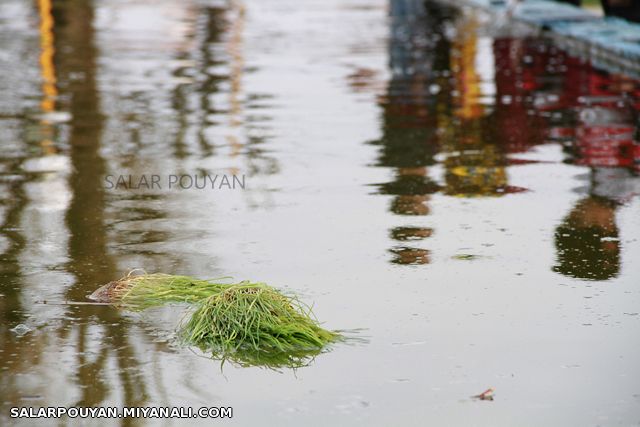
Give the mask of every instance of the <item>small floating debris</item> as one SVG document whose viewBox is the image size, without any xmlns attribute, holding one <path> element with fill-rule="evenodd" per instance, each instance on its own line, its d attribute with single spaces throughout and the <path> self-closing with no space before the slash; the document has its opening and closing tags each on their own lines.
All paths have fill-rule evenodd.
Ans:
<svg viewBox="0 0 640 427">
<path fill-rule="evenodd" d="M 311 308 L 292 295 L 287 295 L 265 284 L 246 281 L 238 283 L 224 283 L 224 279 L 204 280 L 191 277 L 162 274 L 146 274 L 136 275 L 132 272 L 119 280 L 107 283 L 88 297 L 95 301 L 109 303 L 121 308 L 136 311 L 172 303 L 188 303 L 191 307 L 191 313 L 180 326 L 178 335 L 187 345 L 191 345 L 211 354 L 212 358 L 234 363 L 243 366 L 261 366 L 273 368 L 306 366 L 330 344 L 343 338 L 338 332 L 323 329 L 313 315 Z"/>
<path fill-rule="evenodd" d="M 494 388 L 491 387 L 479 394 L 471 397 L 478 400 L 484 400 L 493 401 L 494 399 L 494 392 L 495 392 Z"/>
<path fill-rule="evenodd" d="M 9 330 L 18 336 L 19 337 L 21 337 L 32 331 L 33 329 L 28 326 L 24 324 L 18 324 L 18 325 L 11 329 Z"/>
<path fill-rule="evenodd" d="M 452 256 L 453 259 L 460 260 L 475 260 L 481 258 L 482 258 L 482 256 L 473 254 L 459 254 Z"/>
</svg>

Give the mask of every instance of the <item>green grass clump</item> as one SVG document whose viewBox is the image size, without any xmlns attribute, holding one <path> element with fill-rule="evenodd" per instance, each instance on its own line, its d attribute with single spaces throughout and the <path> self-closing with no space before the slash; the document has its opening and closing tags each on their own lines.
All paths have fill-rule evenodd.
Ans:
<svg viewBox="0 0 640 427">
<path fill-rule="evenodd" d="M 242 282 L 232 285 L 200 302 L 188 321 L 182 326 L 181 335 L 186 342 L 211 351 L 220 358 L 227 358 L 241 364 L 258 359 L 266 359 L 277 354 L 276 361 L 290 365 L 298 365 L 310 356 L 318 354 L 319 350 L 338 339 L 337 333 L 323 329 L 314 318 L 310 308 L 294 297 L 282 294 L 273 288 L 261 283 Z"/>
<path fill-rule="evenodd" d="M 339 334 L 322 328 L 309 307 L 292 295 L 286 295 L 263 283 L 242 282 L 233 284 L 221 283 L 221 279 L 211 280 L 201 280 L 186 276 L 178 276 L 163 274 L 148 274 L 134 275 L 130 273 L 121 279 L 107 284 L 94 292 L 89 298 L 132 310 L 138 310 L 173 303 L 188 303 L 194 307 L 190 315 L 180 326 L 179 335 L 183 342 L 211 353 L 212 357 L 244 366 L 263 366 L 272 368 L 305 366 L 332 343 L 342 338 Z"/>
</svg>

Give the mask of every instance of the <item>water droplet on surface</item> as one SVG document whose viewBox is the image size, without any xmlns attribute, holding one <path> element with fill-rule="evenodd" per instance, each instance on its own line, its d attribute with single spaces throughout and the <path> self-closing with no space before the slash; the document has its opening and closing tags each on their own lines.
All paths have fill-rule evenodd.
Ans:
<svg viewBox="0 0 640 427">
<path fill-rule="evenodd" d="M 18 325 L 11 329 L 10 331 L 20 337 L 32 331 L 32 328 L 31 328 L 26 325 L 22 324 L 18 324 Z"/>
</svg>

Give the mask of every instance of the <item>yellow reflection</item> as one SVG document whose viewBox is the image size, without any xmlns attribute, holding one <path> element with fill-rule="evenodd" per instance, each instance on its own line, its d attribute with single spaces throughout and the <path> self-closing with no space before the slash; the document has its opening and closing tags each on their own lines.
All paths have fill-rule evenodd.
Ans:
<svg viewBox="0 0 640 427">
<path fill-rule="evenodd" d="M 41 105 L 42 110 L 46 112 L 50 112 L 54 111 L 55 105 L 55 98 L 57 95 L 55 69 L 53 60 L 54 58 L 54 43 L 53 28 L 54 22 L 51 10 L 51 0 L 38 0 L 40 20 L 41 53 L 40 57 L 41 73 L 43 81 L 42 87 L 44 96 Z"/>
<path fill-rule="evenodd" d="M 54 21 L 52 13 L 52 0 L 38 0 L 38 6 L 40 17 L 40 27 L 39 25 L 41 47 L 40 64 L 41 75 L 43 83 L 42 84 L 43 97 L 41 103 L 41 108 L 44 114 L 55 111 L 55 100 L 57 95 L 56 80 L 54 61 L 54 36 L 53 31 L 54 25 Z M 55 152 L 52 141 L 53 128 L 51 124 L 48 120 L 44 119 L 41 121 L 43 138 L 41 144 L 45 153 L 49 154 Z"/>
<path fill-rule="evenodd" d="M 445 161 L 446 174 L 445 178 L 446 184 L 445 192 L 448 194 L 467 197 L 474 196 L 501 195 L 507 185 L 507 177 L 504 165 L 504 155 L 493 141 L 488 141 L 483 128 L 484 124 L 485 109 L 480 100 L 482 96 L 481 79 L 477 69 L 476 61 L 480 53 L 478 49 L 478 21 L 470 16 L 460 21 L 458 32 L 459 36 L 454 41 L 454 53 L 451 60 L 451 68 L 455 77 L 455 90 L 458 96 L 454 100 L 454 115 L 458 120 L 451 121 L 447 120 L 441 121 L 445 126 L 443 149 L 448 155 Z"/>
<path fill-rule="evenodd" d="M 483 116 L 483 106 L 477 102 L 482 92 L 479 85 L 479 77 L 476 68 L 475 61 L 477 54 L 477 40 L 478 22 L 474 19 L 465 19 L 461 28 L 461 37 L 456 38 L 455 49 L 459 54 L 453 57 L 452 64 L 452 68 L 456 76 L 457 88 L 460 95 L 460 104 L 456 111 L 456 116 L 465 119 L 475 119 Z"/>
</svg>

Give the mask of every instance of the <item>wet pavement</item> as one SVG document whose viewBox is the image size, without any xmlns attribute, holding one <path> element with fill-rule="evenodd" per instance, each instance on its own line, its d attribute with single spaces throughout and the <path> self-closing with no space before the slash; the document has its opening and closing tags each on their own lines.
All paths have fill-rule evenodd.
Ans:
<svg viewBox="0 0 640 427">
<path fill-rule="evenodd" d="M 628 76 L 607 73 L 524 30 L 473 11 L 414 1 L 156 1 L 132 0 L 40 2 L 6 1 L 0 5 L 0 142 L 0 317 L 0 420 L 6 424 L 11 406 L 234 406 L 232 425 L 564 425 L 637 425 L 640 421 L 640 265 L 640 150 L 635 143 L 640 96 L 640 82 Z M 347 330 L 360 340 L 337 345 L 306 368 L 281 372 L 219 364 L 176 344 L 173 330 L 183 314 L 178 306 L 131 314 L 105 306 L 65 305 L 63 301 L 84 301 L 94 289 L 136 267 L 169 273 L 258 280 L 299 293 L 327 328 Z M 244 178 L 244 188 L 168 188 L 169 175 L 233 175 Z M 163 188 L 110 186 L 107 177 L 160 175 Z M 470 399 L 490 386 L 496 390 L 493 402 Z M 153 425 L 154 421 L 110 420 L 111 425 Z M 67 421 L 41 420 L 41 424 L 64 425 Z"/>
</svg>

